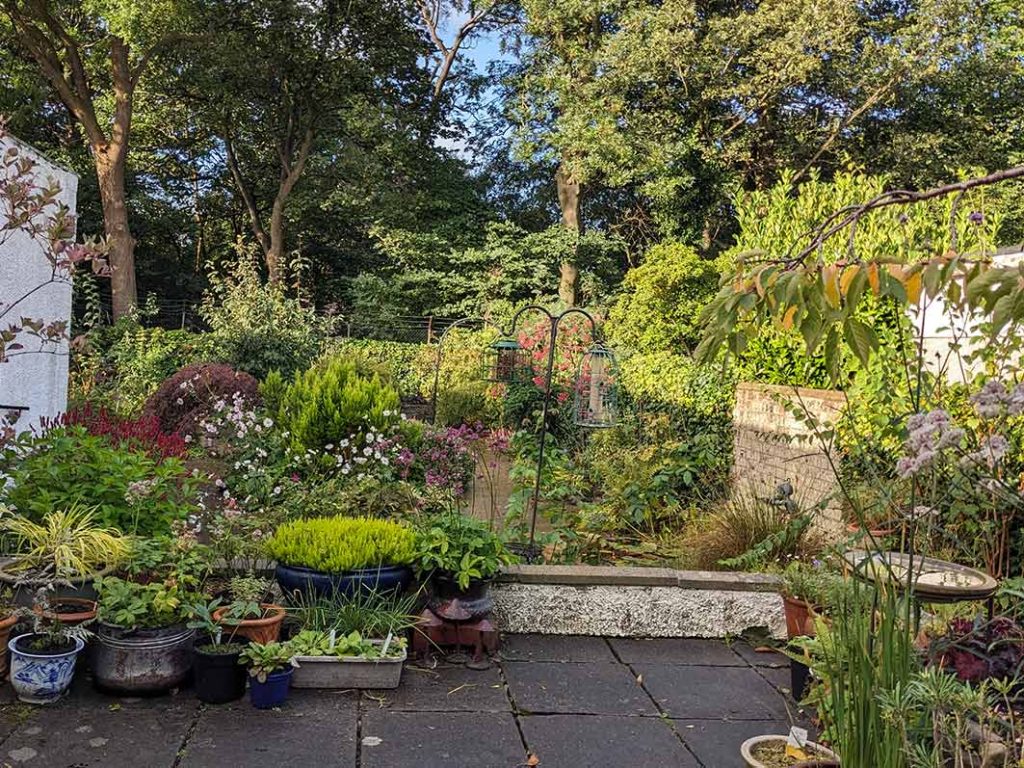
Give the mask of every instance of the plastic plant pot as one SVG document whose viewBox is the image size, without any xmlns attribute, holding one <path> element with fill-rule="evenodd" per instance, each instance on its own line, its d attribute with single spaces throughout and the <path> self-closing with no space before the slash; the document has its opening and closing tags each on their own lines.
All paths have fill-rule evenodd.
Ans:
<svg viewBox="0 0 1024 768">
<path fill-rule="evenodd" d="M 211 652 L 198 645 L 194 651 L 193 667 L 195 691 L 198 698 L 206 704 L 223 704 L 241 699 L 245 693 L 248 674 L 246 668 L 238 662 L 242 647 L 238 647 L 230 652 Z"/>
<path fill-rule="evenodd" d="M 288 668 L 269 674 L 263 682 L 254 677 L 250 677 L 250 700 L 253 706 L 258 709 L 269 709 L 281 706 L 287 699 L 293 672 L 293 667 Z"/>
</svg>

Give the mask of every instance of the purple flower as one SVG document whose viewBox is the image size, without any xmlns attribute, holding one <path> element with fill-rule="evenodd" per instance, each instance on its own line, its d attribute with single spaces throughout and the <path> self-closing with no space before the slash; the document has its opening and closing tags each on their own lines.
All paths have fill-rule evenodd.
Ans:
<svg viewBox="0 0 1024 768">
<path fill-rule="evenodd" d="M 984 215 L 978 211 L 974 211 L 969 215 L 968 219 L 971 224 L 978 225 L 982 224 L 984 221 Z"/>
</svg>

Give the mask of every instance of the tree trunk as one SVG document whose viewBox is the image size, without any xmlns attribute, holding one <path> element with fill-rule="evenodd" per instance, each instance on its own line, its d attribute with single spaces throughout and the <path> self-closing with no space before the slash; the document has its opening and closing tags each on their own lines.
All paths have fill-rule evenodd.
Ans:
<svg viewBox="0 0 1024 768">
<path fill-rule="evenodd" d="M 581 193 L 580 184 L 561 165 L 556 172 L 556 181 L 562 226 L 578 235 L 583 231 L 581 212 Z M 562 261 L 560 268 L 559 299 L 568 307 L 576 306 L 579 283 L 579 270 L 576 263 L 576 248 Z"/>
<path fill-rule="evenodd" d="M 284 210 L 284 200 L 279 194 L 275 199 L 271 210 L 270 221 L 269 246 L 265 253 L 265 257 L 269 282 L 276 285 L 282 284 L 284 278 L 283 271 L 283 262 L 285 231 Z"/>
<path fill-rule="evenodd" d="M 99 189 L 103 212 L 105 234 L 109 250 L 109 261 L 111 269 L 112 309 L 114 321 L 131 313 L 138 305 L 134 253 L 135 241 L 131 233 L 126 205 L 124 152 L 108 145 L 104 148 L 93 148 Z"/>
</svg>

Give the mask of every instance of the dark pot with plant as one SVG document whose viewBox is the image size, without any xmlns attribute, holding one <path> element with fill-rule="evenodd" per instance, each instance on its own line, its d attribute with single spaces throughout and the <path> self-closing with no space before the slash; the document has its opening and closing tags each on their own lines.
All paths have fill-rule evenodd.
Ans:
<svg viewBox="0 0 1024 768">
<path fill-rule="evenodd" d="M 78 657 L 85 646 L 85 642 L 90 633 L 80 625 L 68 625 L 52 618 L 54 614 L 49 609 L 49 597 L 47 588 L 40 588 L 34 601 L 44 610 L 31 614 L 23 608 L 22 613 L 32 616 L 32 631 L 13 638 L 6 644 L 11 653 L 10 678 L 13 689 L 20 700 L 31 704 L 48 704 L 56 702 L 66 693 L 72 682 Z"/>
<path fill-rule="evenodd" d="M 281 628 L 287 612 L 284 607 L 264 601 L 269 592 L 270 582 L 253 576 L 232 578 L 229 583 L 228 592 L 231 597 L 231 602 L 216 608 L 212 615 L 214 621 L 230 630 L 230 634 L 261 644 L 277 641 L 280 637 Z"/>
<path fill-rule="evenodd" d="M 291 597 L 297 593 L 304 596 L 329 598 L 337 596 L 351 597 L 360 592 L 392 593 L 405 591 L 414 577 L 410 565 L 415 557 L 413 532 L 407 527 L 395 522 L 375 519 L 334 517 L 297 520 L 280 525 L 267 544 L 267 553 L 276 561 L 275 576 L 284 594 Z"/>
<path fill-rule="evenodd" d="M 201 701 L 210 704 L 222 704 L 237 700 L 245 696 L 247 673 L 239 658 L 247 646 L 246 642 L 236 639 L 231 628 L 227 630 L 213 617 L 219 601 L 215 600 L 208 604 L 198 603 L 191 609 L 195 617 L 187 626 L 201 633 L 193 649 L 193 675 L 196 694 Z"/>
<path fill-rule="evenodd" d="M 182 685 L 192 666 L 195 630 L 185 625 L 191 616 L 188 606 L 191 596 L 176 577 L 168 576 L 165 580 L 148 582 L 144 584 L 115 577 L 107 577 L 97 581 L 99 596 L 98 625 L 91 661 L 95 685 L 102 691 L 132 694 L 165 692 Z"/>
<path fill-rule="evenodd" d="M 293 651 L 287 643 L 274 642 L 262 645 L 253 643 L 247 646 L 240 655 L 239 663 L 247 666 L 250 679 L 250 699 L 253 706 L 259 709 L 269 709 L 281 706 L 287 699 L 295 664 Z"/>
<path fill-rule="evenodd" d="M 416 540 L 417 555 L 416 570 L 426 586 L 428 606 L 439 617 L 457 621 L 467 621 L 483 617 L 493 609 L 493 601 L 489 593 L 490 584 L 503 565 L 511 563 L 514 559 L 497 534 L 483 521 L 463 515 L 456 511 L 449 511 L 428 519 L 418 532 Z"/>
</svg>

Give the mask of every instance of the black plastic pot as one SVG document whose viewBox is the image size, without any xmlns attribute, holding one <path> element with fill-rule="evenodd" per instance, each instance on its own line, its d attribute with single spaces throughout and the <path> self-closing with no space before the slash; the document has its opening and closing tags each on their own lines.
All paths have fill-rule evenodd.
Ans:
<svg viewBox="0 0 1024 768">
<path fill-rule="evenodd" d="M 193 670 L 196 695 L 201 701 L 211 704 L 223 704 L 243 698 L 246 689 L 247 669 L 239 663 L 239 657 L 242 650 L 241 646 L 232 652 L 213 653 L 198 646 L 194 649 L 193 662 Z"/>
<path fill-rule="evenodd" d="M 195 631 L 181 626 L 130 630 L 112 625 L 101 623 L 96 631 L 95 641 L 92 645 L 92 667 L 95 686 L 100 690 L 115 693 L 140 694 L 162 693 L 181 685 L 191 669 Z"/>
<path fill-rule="evenodd" d="M 493 600 L 489 594 L 491 579 L 472 580 L 466 589 L 460 588 L 456 580 L 446 573 L 435 573 L 427 583 L 427 595 L 428 607 L 439 617 L 456 621 L 468 621 L 481 618 L 490 613 L 493 608 Z"/>
<path fill-rule="evenodd" d="M 412 570 L 406 566 L 386 566 L 335 573 L 327 573 L 302 567 L 277 564 L 275 571 L 275 576 L 284 594 L 289 596 L 297 592 L 304 595 L 323 598 L 344 597 L 354 597 L 359 591 L 382 593 L 404 592 L 412 581 L 413 575 Z"/>
</svg>

